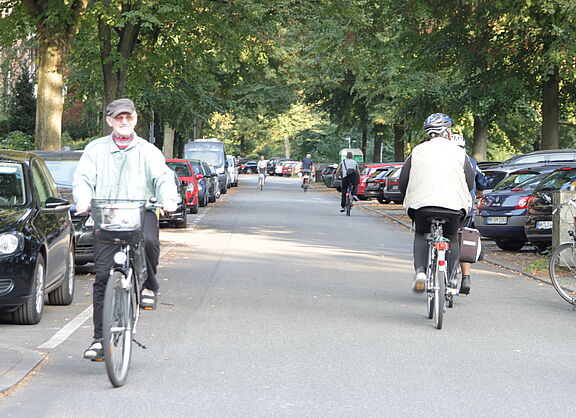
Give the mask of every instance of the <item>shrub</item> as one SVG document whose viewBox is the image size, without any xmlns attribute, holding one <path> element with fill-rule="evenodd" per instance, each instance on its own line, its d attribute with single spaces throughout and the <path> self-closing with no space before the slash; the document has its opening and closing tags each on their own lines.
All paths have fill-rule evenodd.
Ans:
<svg viewBox="0 0 576 418">
<path fill-rule="evenodd" d="M 12 131 L 5 136 L 0 142 L 0 146 L 1 148 L 17 150 L 34 150 L 34 140 L 32 136 L 20 131 Z"/>
</svg>

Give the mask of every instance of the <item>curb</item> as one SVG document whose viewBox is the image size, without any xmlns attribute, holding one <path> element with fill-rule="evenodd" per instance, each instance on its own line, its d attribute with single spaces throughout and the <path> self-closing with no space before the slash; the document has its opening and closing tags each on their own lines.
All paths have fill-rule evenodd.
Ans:
<svg viewBox="0 0 576 418">
<path fill-rule="evenodd" d="M 37 352 L 25 349 L 15 349 L 4 346 L 0 346 L 0 394 L 3 394 L 15 386 L 23 379 L 38 365 L 45 359 L 45 356 Z"/>
<path fill-rule="evenodd" d="M 548 279 L 543 278 L 539 276 L 534 275 L 507 264 L 495 260 L 485 256 L 482 261 L 511 271 L 525 276 L 531 279 L 551 285 L 553 283 Z M 370 211 L 376 213 L 385 217 L 409 229 L 413 228 L 411 225 L 388 214 L 382 211 L 375 209 L 367 207 L 361 207 L 362 209 Z"/>
</svg>

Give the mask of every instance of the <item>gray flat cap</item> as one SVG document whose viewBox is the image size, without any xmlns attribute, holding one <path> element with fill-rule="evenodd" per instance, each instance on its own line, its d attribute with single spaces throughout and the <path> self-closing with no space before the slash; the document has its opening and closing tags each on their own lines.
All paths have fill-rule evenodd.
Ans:
<svg viewBox="0 0 576 418">
<path fill-rule="evenodd" d="M 135 105 L 131 100 L 126 98 L 121 98 L 123 99 L 118 99 L 114 101 L 107 105 L 106 110 L 106 115 L 111 117 L 115 117 L 122 113 L 127 113 L 132 114 L 136 112 Z"/>
</svg>

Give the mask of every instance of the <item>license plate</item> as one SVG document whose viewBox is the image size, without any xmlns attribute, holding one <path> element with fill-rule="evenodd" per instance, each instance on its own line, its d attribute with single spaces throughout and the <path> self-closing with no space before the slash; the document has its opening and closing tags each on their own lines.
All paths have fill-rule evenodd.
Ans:
<svg viewBox="0 0 576 418">
<path fill-rule="evenodd" d="M 553 227 L 553 222 L 551 221 L 537 221 L 536 224 L 536 229 L 552 229 Z"/>
<path fill-rule="evenodd" d="M 486 217 L 486 224 L 495 225 L 500 225 L 507 224 L 508 217 Z"/>
</svg>

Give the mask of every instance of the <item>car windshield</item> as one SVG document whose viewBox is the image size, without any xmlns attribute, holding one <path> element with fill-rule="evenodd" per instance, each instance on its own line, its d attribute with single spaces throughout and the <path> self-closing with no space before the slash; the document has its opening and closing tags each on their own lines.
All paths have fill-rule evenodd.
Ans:
<svg viewBox="0 0 576 418">
<path fill-rule="evenodd" d="M 501 181 L 506 177 L 506 173 L 501 171 L 485 171 L 484 174 L 486 181 L 486 188 L 488 189 L 492 189 Z"/>
<path fill-rule="evenodd" d="M 6 207 L 19 206 L 25 204 L 25 186 L 22 165 L 15 163 L 0 163 L 0 207 Z"/>
<path fill-rule="evenodd" d="M 213 151 L 207 150 L 188 150 L 186 154 L 186 158 L 198 159 L 204 161 L 210 165 L 216 167 L 220 167 L 224 165 L 223 156 L 222 152 Z"/>
<path fill-rule="evenodd" d="M 46 165 L 53 177 L 57 185 L 67 187 L 72 187 L 72 183 L 74 174 L 79 161 L 77 160 L 45 160 Z"/>
<path fill-rule="evenodd" d="M 167 162 L 166 164 L 180 177 L 190 177 L 191 175 L 189 165 L 183 162 Z"/>
<path fill-rule="evenodd" d="M 576 169 L 570 169 L 568 170 L 560 170 L 553 173 L 546 177 L 536 188 L 537 191 L 564 190 L 569 189 L 571 185 L 576 186 Z"/>
<path fill-rule="evenodd" d="M 510 190 L 516 188 L 519 184 L 523 183 L 528 180 L 537 175 L 537 173 L 514 173 L 498 183 L 494 188 L 494 190 Z"/>
</svg>

